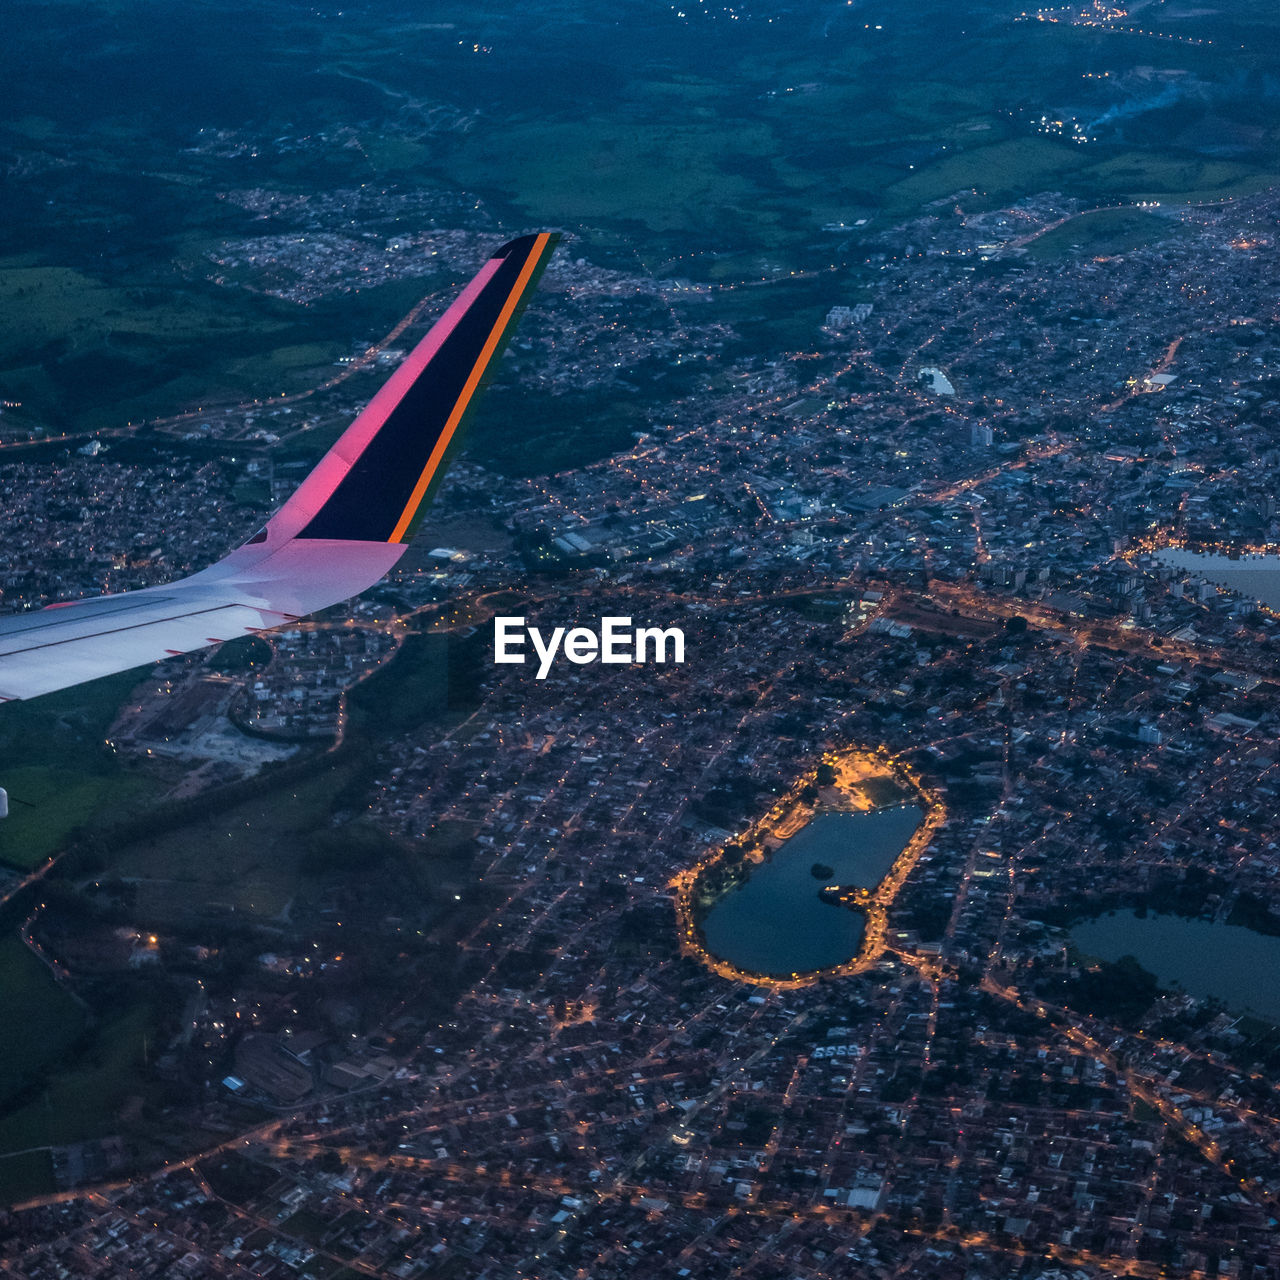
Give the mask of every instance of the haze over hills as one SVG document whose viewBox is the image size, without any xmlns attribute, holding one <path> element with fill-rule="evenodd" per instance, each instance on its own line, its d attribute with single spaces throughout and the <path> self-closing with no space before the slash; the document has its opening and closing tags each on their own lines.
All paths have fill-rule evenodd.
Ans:
<svg viewBox="0 0 1280 1280">
<path fill-rule="evenodd" d="M 1052 189 L 1090 204 L 1216 197 L 1264 187 L 1276 174 L 1275 83 L 1267 49 L 1269 7 L 1257 3 L 1210 14 L 1161 3 L 1109 18 L 1105 8 L 1024 13 L 1015 3 L 924 3 L 891 20 L 861 5 L 634 6 L 570 4 L 421 11 L 383 3 L 338 11 L 200 3 L 158 12 L 133 6 L 23 5 L 5 47 L 6 272 L 0 358 L 10 395 L 47 427 L 104 427 L 306 386 L 356 341 L 381 337 L 426 289 L 442 288 L 461 265 L 434 244 L 421 256 L 410 249 L 431 228 L 475 232 L 551 223 L 573 232 L 592 261 L 647 276 L 716 281 L 778 277 L 776 313 L 821 306 L 830 288 L 789 293 L 790 271 L 837 269 L 842 288 L 867 283 L 866 259 L 878 233 L 953 195 L 970 214 Z M 1164 223 L 1133 223 L 1128 237 L 1154 238 Z M 714 310 L 732 324 L 743 311 L 725 296 Z M 410 237 L 388 263 L 385 246 Z"/>
<path fill-rule="evenodd" d="M 0 587 L 7 610 L 165 581 L 206 564 L 255 531 L 497 244 L 534 228 L 565 233 L 418 543 L 385 584 L 312 622 L 0 712 L 0 781 L 19 802 L 0 830 L 0 1196 L 0 1265 L 21 1276 L 150 1274 L 319 1276 L 1116 1276 L 1277 1274 L 1280 1039 L 1265 978 L 1280 934 L 1274 823 L 1280 646 L 1270 602 L 1226 589 L 1277 547 L 1278 20 L 1272 5 L 932 3 L 361 5 L 66 3 L 21 4 L 0 51 L 0 485 L 10 513 Z M 516 615 L 546 633 L 615 616 L 683 632 L 685 663 L 496 665 L 492 619 Z M 798 948 L 780 922 L 816 921 Z"/>
</svg>

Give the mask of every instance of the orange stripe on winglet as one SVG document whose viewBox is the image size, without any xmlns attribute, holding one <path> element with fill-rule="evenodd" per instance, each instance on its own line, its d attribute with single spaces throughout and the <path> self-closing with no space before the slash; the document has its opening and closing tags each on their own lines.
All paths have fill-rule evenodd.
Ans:
<svg viewBox="0 0 1280 1280">
<path fill-rule="evenodd" d="M 552 233 L 540 233 L 530 254 L 496 322 L 487 339 L 427 461 L 426 465 L 388 541 L 400 543 L 408 529 L 432 479 L 501 339 L 506 328 L 546 249 Z"/>
</svg>

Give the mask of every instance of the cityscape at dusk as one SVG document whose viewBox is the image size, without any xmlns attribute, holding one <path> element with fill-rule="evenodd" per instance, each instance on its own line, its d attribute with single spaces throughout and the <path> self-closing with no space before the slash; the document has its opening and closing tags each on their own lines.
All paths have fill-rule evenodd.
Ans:
<svg viewBox="0 0 1280 1280">
<path fill-rule="evenodd" d="M 1009 0 L 746 0 L 612 6 L 593 0 L 293 7 L 273 0 L 22 0 L 0 59 L 0 483 L 8 529 L 0 567 L 0 929 L 0 1276 L 394 1280 L 1109 1280 L 1113 1277 L 1280 1280 L 1280 15 L 1262 0 L 1137 0 L 1027 9 Z M 45 683 L 21 684 L 10 637 L 100 595 L 175 602 L 192 574 L 276 544 L 283 528 L 329 593 L 164 644 L 159 664 L 100 666 L 61 681 L 68 646 L 49 641 Z M 379 544 L 382 578 L 341 603 L 345 548 Z"/>
</svg>

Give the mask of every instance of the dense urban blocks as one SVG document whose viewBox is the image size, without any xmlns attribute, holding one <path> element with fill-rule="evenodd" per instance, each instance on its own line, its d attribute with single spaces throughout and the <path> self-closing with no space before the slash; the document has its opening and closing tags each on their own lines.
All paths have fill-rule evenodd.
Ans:
<svg viewBox="0 0 1280 1280">
<path fill-rule="evenodd" d="M 1280 547 L 1276 287 L 1275 0 L 1026 10 L 997 1 L 613 6 L 605 23 L 579 0 L 469 6 L 453 25 L 403 7 L 151 6 L 144 24 L 70 0 L 26 7 L 0 47 L 15 110 L 1 113 L 0 495 L 7 513 L 4 610 L 171 581 L 252 536 L 496 243 L 541 225 L 571 228 L 418 544 L 360 605 L 272 635 L 270 655 L 180 659 L 77 701 L 0 707 L 0 781 L 16 800 L 0 840 L 10 933 L 0 959 L 0 1200 L 28 1206 L 0 1223 L 0 1270 L 17 1274 L 506 1277 L 928 1276 L 927 1280 L 1280 1275 L 1280 1040 L 1258 997 L 1277 938 L 1280 622 L 1241 591 L 1264 566 L 1145 555 L 1164 543 L 1225 554 Z M 806 821 L 853 743 L 879 743 L 948 814 L 892 895 L 874 964 L 775 984 L 715 970 L 681 945 L 679 873 L 724 852 L 705 880 L 759 870 L 744 834 L 794 789 Z M 863 892 L 832 855 L 799 868 L 814 909 L 860 928 Z M 602 618 L 683 633 L 687 660 L 602 635 Z M 495 662 L 493 617 L 524 616 L 520 664 Z M 873 772 L 860 789 L 886 816 L 920 798 Z M 1195 967 L 1167 966 L 1152 931 L 1195 951 Z"/>
</svg>

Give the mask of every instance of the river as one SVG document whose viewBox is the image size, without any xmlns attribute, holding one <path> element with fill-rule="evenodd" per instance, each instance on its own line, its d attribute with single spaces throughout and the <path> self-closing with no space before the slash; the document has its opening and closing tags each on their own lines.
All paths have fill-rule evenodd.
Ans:
<svg viewBox="0 0 1280 1280">
<path fill-rule="evenodd" d="M 1197 997 L 1215 997 L 1234 1010 L 1251 1012 L 1280 1024 L 1280 937 L 1261 934 L 1243 927 L 1169 915 L 1149 915 L 1141 919 L 1130 909 L 1084 922 L 1071 930 L 1071 939 L 1082 953 L 1112 962 L 1129 953 L 1166 988 L 1175 985 Z"/>
<path fill-rule="evenodd" d="M 882 880 L 923 820 L 923 810 L 914 804 L 856 812 L 821 813 L 774 852 L 771 860 L 753 868 L 748 881 L 719 897 L 702 921 L 706 950 L 748 972 L 781 975 L 836 967 L 857 955 L 865 928 L 861 913 L 822 901 L 818 893 L 824 883 L 872 888 Z M 814 863 L 831 867 L 834 874 L 819 881 L 811 874 Z"/>
</svg>

